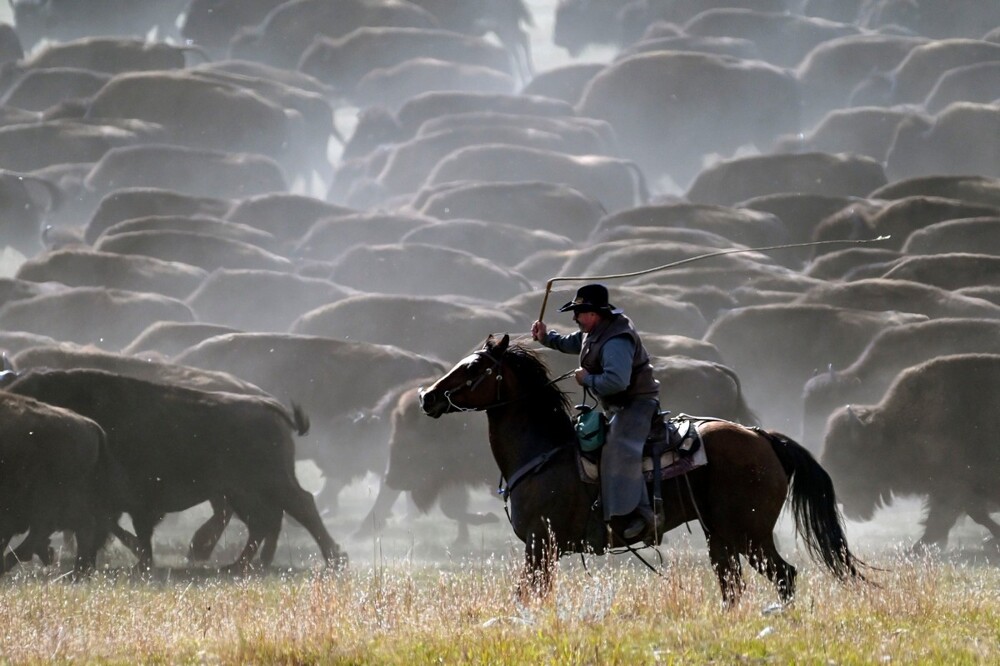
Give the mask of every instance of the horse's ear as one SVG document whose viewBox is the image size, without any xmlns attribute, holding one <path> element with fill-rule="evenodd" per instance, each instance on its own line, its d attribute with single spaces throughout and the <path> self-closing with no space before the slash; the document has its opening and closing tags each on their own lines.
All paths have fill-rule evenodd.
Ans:
<svg viewBox="0 0 1000 666">
<path fill-rule="evenodd" d="M 505 333 L 503 337 L 498 340 L 491 332 L 488 336 L 484 344 L 483 349 L 492 353 L 503 354 L 509 345 L 509 334 Z"/>
</svg>

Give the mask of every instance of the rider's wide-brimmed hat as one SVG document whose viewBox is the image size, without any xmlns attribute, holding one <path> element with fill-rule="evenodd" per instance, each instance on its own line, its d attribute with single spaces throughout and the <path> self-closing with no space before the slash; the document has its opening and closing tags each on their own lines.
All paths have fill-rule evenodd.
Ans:
<svg viewBox="0 0 1000 666">
<path fill-rule="evenodd" d="M 609 303 L 609 296 L 607 288 L 602 284 L 595 283 L 585 285 L 579 288 L 573 301 L 568 302 L 559 308 L 559 312 L 597 312 L 612 315 L 622 314 L 623 310 Z"/>
</svg>

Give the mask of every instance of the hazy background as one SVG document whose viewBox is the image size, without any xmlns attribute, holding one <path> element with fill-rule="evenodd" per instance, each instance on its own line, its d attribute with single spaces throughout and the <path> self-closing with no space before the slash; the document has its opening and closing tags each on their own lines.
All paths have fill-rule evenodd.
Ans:
<svg viewBox="0 0 1000 666">
<path fill-rule="evenodd" d="M 513 534 L 505 516 L 502 501 L 486 489 L 475 492 L 470 509 L 474 511 L 493 513 L 498 520 L 493 524 L 471 528 L 471 543 L 461 546 L 455 546 L 456 527 L 436 509 L 429 515 L 421 515 L 404 500 L 397 503 L 394 516 L 385 530 L 377 536 L 354 537 L 353 533 L 361 517 L 368 512 L 378 491 L 379 479 L 372 475 L 347 489 L 341 496 L 341 510 L 337 516 L 326 518 L 331 535 L 347 550 L 355 566 L 412 560 L 459 564 L 463 559 L 509 556 L 519 560 L 523 547 Z M 862 555 L 875 549 L 909 546 L 920 536 L 922 528 L 919 522 L 922 502 L 912 498 L 895 502 L 893 507 L 879 511 L 873 521 L 866 523 L 847 522 L 847 530 L 853 549 Z M 528 0 L 535 22 L 532 32 L 534 62 L 538 72 L 571 62 L 607 62 L 615 55 L 612 48 L 589 48 L 574 60 L 552 43 L 552 37 L 556 0 Z M 206 504 L 185 512 L 169 516 L 155 535 L 158 562 L 163 565 L 183 565 L 188 540 L 195 526 L 210 514 Z M 294 523 L 286 523 L 275 561 L 276 566 L 301 566 L 317 558 L 315 546 L 303 530 Z M 213 556 L 213 562 L 228 562 L 240 550 L 245 538 L 241 523 L 234 520 Z M 977 547 L 985 532 L 963 517 L 951 535 L 950 548 Z M 699 527 L 692 523 L 690 535 L 683 526 L 668 534 L 667 541 L 670 547 L 703 549 L 704 541 Z M 783 516 L 778 532 L 781 552 L 792 562 L 800 565 L 807 557 L 795 545 L 787 515 Z M 311 462 L 299 465 L 299 474 L 304 486 L 315 492 L 322 486 L 322 480 Z M 11 276 L 21 258 L 8 248 L 0 249 L 0 275 Z M 353 125 L 353 110 L 342 110 L 337 115 L 339 128 L 348 135 Z M 0 3 L 0 21 L 11 22 L 11 12 L 7 3 Z M 119 552 L 124 563 L 128 557 L 120 545 L 114 545 L 112 553 Z"/>
</svg>

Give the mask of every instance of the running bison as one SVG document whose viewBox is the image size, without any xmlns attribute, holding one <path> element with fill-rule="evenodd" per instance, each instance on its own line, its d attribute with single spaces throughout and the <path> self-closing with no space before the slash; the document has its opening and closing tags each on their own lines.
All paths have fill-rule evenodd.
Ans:
<svg viewBox="0 0 1000 666">
<path fill-rule="evenodd" d="M 13 380 L 6 390 L 75 411 L 96 421 L 108 434 L 108 446 L 125 473 L 123 493 L 113 508 L 116 517 L 128 512 L 135 528 L 140 554 L 140 567 L 152 567 L 152 532 L 165 513 L 184 510 L 205 501 L 224 497 L 248 527 L 249 538 L 233 569 L 245 570 L 263 543 L 260 560 L 265 567 L 272 562 L 285 511 L 308 529 L 328 563 L 341 565 L 347 560 L 325 528 L 310 494 L 299 485 L 295 476 L 293 431 L 303 436 L 308 430 L 308 419 L 297 405 L 291 412 L 275 400 L 266 397 L 206 392 L 94 370 L 31 370 Z"/>
<path fill-rule="evenodd" d="M 95 567 L 97 552 L 106 540 L 111 528 L 109 501 L 113 498 L 111 468 L 104 432 L 98 424 L 69 410 L 47 405 L 31 398 L 0 392 L 0 552 L 5 549 L 13 536 L 25 532 L 29 533 L 12 552 L 7 553 L 0 565 L 0 572 L 9 570 L 19 562 L 28 561 L 36 554 L 47 564 L 52 563 L 48 537 L 56 530 L 73 531 L 78 547 L 73 572 L 80 574 Z"/>
<path fill-rule="evenodd" d="M 894 495 L 926 495 L 928 510 L 923 533 L 914 548 L 946 545 L 949 531 L 963 513 L 991 531 L 994 545 L 1000 543 L 1000 526 L 988 514 L 1000 505 L 1000 486 L 995 482 L 1000 468 L 1000 449 L 994 442 L 1000 418 L 992 400 L 1000 388 L 1000 354 L 965 354 L 940 357 L 901 372 L 878 405 L 842 407 L 829 419 L 821 462 L 832 476 L 848 517 L 869 520 L 878 506 Z"/>
</svg>

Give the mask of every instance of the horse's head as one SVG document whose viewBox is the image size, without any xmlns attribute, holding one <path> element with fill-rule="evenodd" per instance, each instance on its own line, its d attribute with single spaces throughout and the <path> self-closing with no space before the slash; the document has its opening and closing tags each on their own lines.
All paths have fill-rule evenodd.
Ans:
<svg viewBox="0 0 1000 666">
<path fill-rule="evenodd" d="M 434 418 L 450 412 L 463 411 L 482 410 L 499 402 L 500 386 L 503 377 L 500 371 L 504 355 L 508 348 L 510 340 L 507 334 L 498 340 L 491 334 L 487 339 L 483 347 L 458 362 L 454 367 L 427 389 L 421 389 L 419 393 L 420 406 L 424 413 Z"/>
</svg>

